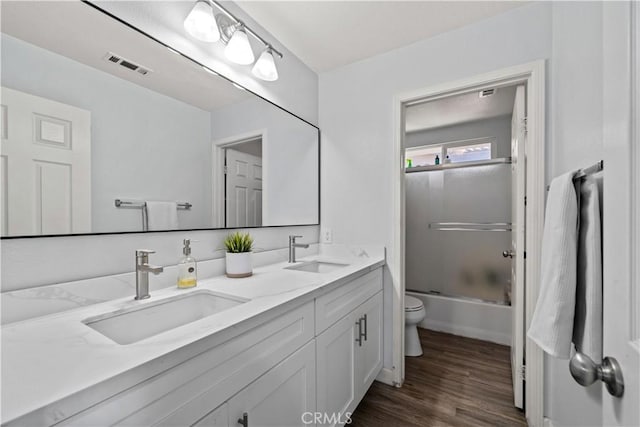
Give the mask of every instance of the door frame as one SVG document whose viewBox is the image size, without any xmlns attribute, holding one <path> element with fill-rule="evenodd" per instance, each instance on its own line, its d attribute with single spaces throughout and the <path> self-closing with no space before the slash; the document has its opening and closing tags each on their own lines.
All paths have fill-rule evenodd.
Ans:
<svg viewBox="0 0 640 427">
<path fill-rule="evenodd" d="M 492 87 L 524 84 L 527 92 L 526 102 L 527 110 L 527 144 L 525 148 L 526 166 L 526 193 L 527 197 L 526 214 L 525 248 L 527 255 L 527 266 L 525 276 L 525 331 L 532 318 L 539 291 L 539 273 L 541 245 L 544 218 L 545 194 L 545 59 L 497 70 L 457 81 L 448 82 L 396 95 L 393 101 L 394 119 L 394 135 L 392 163 L 393 179 L 393 222 L 392 231 L 394 256 L 389 258 L 388 263 L 393 285 L 393 371 L 384 373 L 383 379 L 400 386 L 404 380 L 404 306 L 405 284 L 405 244 L 406 226 L 405 222 L 404 137 L 404 105 L 419 100 L 433 100 Z M 543 389 L 544 385 L 543 352 L 534 342 L 525 336 L 525 415 L 530 425 L 543 425 Z"/>
<path fill-rule="evenodd" d="M 224 171 L 225 159 L 224 149 L 233 147 L 234 146 L 253 139 L 261 138 L 262 148 L 263 180 L 263 192 L 262 217 L 263 225 L 265 222 L 265 207 L 266 199 L 264 198 L 267 169 L 265 165 L 268 161 L 267 151 L 265 148 L 268 144 L 267 128 L 263 128 L 227 137 L 212 141 L 212 171 L 211 181 L 212 185 L 211 190 L 212 195 L 211 204 L 211 223 L 213 228 L 225 228 L 225 175 Z"/>
</svg>

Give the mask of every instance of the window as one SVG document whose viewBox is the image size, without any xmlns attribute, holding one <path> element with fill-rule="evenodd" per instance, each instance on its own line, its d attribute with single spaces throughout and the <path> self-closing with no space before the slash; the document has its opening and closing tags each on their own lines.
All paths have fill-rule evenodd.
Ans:
<svg viewBox="0 0 640 427">
<path fill-rule="evenodd" d="M 412 167 L 428 166 L 436 164 L 436 155 L 440 160 L 440 164 L 446 163 L 447 156 L 449 156 L 448 161 L 452 163 L 456 163 L 485 160 L 489 160 L 495 157 L 495 143 L 496 141 L 494 137 L 486 137 L 467 140 L 450 142 L 434 145 L 426 145 L 415 147 L 407 148 L 405 155 L 409 167 L 409 159 Z"/>
</svg>

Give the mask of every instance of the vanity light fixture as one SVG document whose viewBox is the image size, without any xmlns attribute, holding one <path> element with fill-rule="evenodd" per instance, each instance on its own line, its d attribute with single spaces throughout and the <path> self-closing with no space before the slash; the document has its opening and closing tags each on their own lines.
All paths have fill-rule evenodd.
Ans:
<svg viewBox="0 0 640 427">
<path fill-rule="evenodd" d="M 255 59 L 248 37 L 244 28 L 244 24 L 239 23 L 225 49 L 225 56 L 232 62 L 243 65 L 248 65 L 253 63 Z"/>
<path fill-rule="evenodd" d="M 184 22 L 185 29 L 190 35 L 199 40 L 209 42 L 214 42 L 220 40 L 225 44 L 225 56 L 232 62 L 243 65 L 254 64 L 255 58 L 248 35 L 252 36 L 266 47 L 252 69 L 252 73 L 258 78 L 267 81 L 274 81 L 278 79 L 278 74 L 274 58 L 274 54 L 283 59 L 283 55 L 228 11 L 215 0 L 198 0 Z M 216 15 L 214 6 L 221 12 Z"/>
<path fill-rule="evenodd" d="M 252 73 L 257 77 L 263 80 L 268 81 L 274 81 L 278 79 L 278 73 L 273 56 L 272 50 L 271 46 L 267 46 L 267 48 L 263 51 L 258 60 L 255 64 L 252 69 Z"/>
<path fill-rule="evenodd" d="M 217 25 L 212 6 L 206 0 L 198 0 L 187 17 L 184 22 L 184 26 L 187 32 L 196 39 L 207 42 L 217 42 L 220 38 L 220 32 Z"/>
</svg>

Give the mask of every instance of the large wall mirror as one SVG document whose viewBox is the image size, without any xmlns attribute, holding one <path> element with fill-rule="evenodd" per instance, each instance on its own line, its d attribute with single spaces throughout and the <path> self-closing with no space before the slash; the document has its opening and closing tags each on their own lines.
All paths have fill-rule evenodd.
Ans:
<svg viewBox="0 0 640 427">
<path fill-rule="evenodd" d="M 2 236 L 7 237 L 318 224 L 319 220 L 319 129 L 225 79 L 91 5 L 77 1 L 1 1 L 1 159 L 0 163 Z"/>
</svg>

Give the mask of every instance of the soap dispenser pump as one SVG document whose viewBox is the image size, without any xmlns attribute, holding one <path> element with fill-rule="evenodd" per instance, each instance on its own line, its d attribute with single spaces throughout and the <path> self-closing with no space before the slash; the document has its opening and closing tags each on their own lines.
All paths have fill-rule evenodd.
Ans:
<svg viewBox="0 0 640 427">
<path fill-rule="evenodd" d="M 184 239 L 183 242 L 184 245 L 183 250 L 184 257 L 180 261 L 178 265 L 178 269 L 177 288 L 189 288 L 197 286 L 197 264 L 195 259 L 191 255 L 191 239 Z"/>
</svg>

